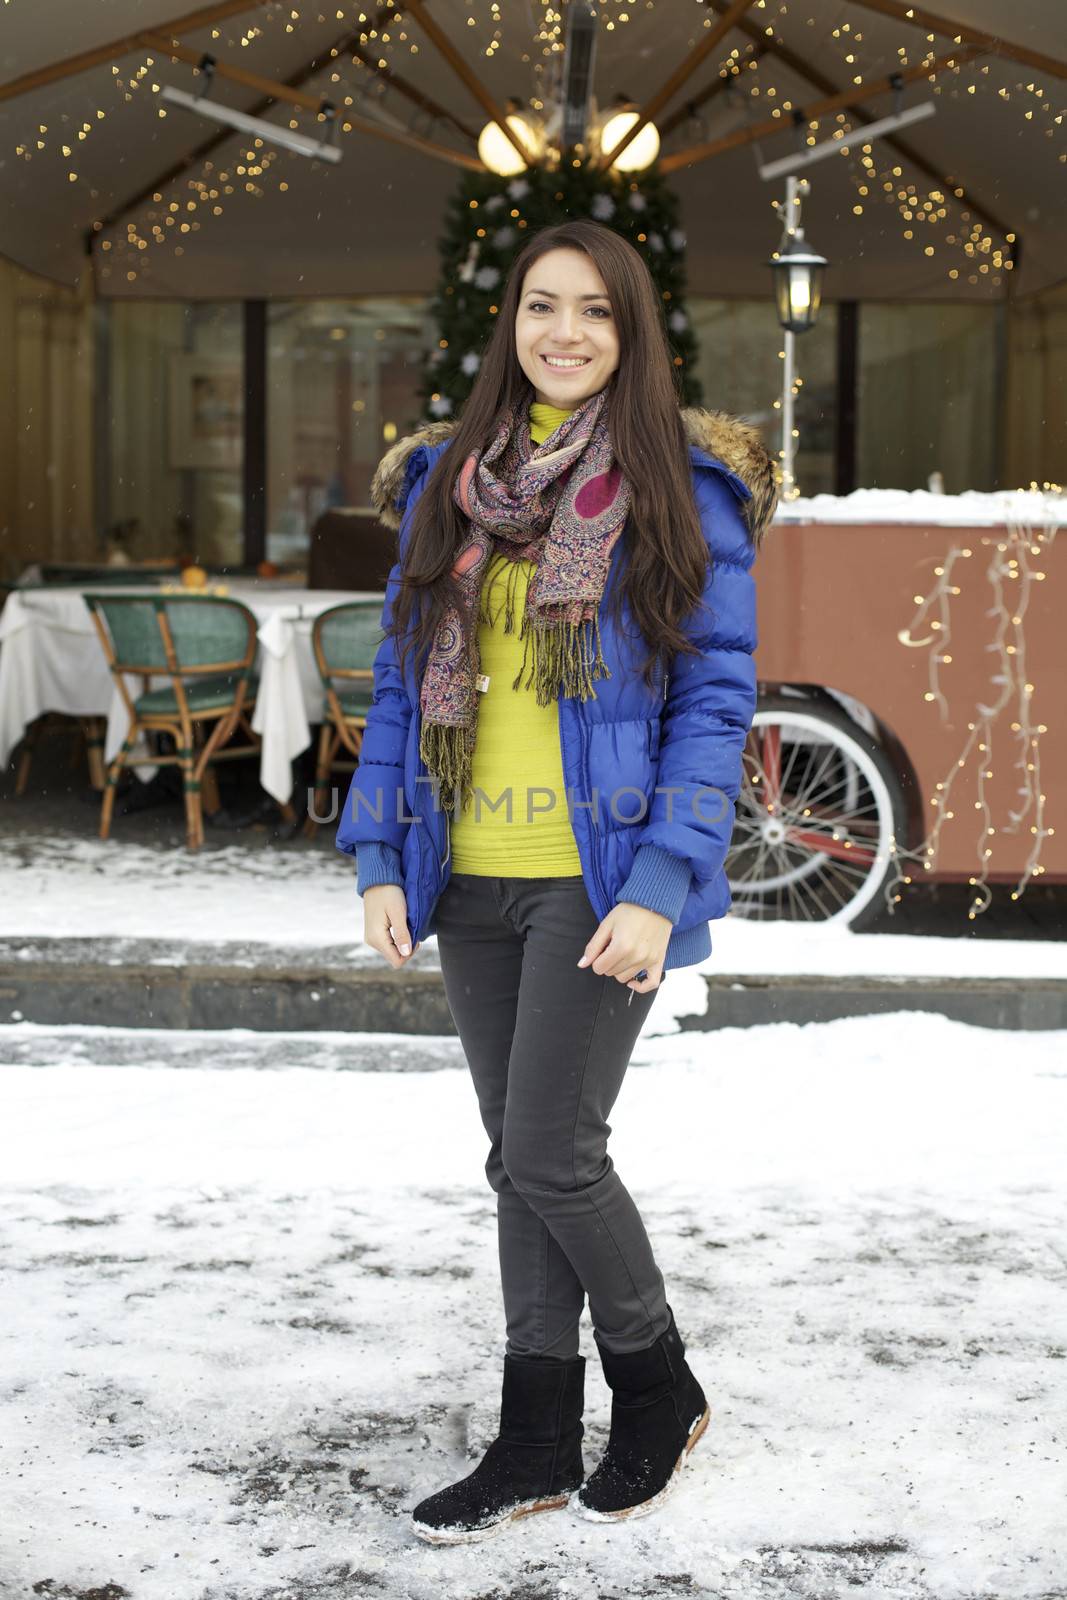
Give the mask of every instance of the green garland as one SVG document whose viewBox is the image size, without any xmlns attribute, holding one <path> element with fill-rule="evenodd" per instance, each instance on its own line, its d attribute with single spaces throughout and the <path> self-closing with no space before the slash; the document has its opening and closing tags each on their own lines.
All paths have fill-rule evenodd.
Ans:
<svg viewBox="0 0 1067 1600">
<path fill-rule="evenodd" d="M 441 246 L 441 276 L 430 310 L 441 342 L 430 354 L 419 390 L 425 422 L 458 414 L 471 388 L 507 272 L 526 238 L 543 227 L 566 219 L 588 217 L 614 229 L 641 251 L 662 298 L 669 342 L 680 370 L 683 405 L 700 405 L 703 391 L 694 371 L 698 349 L 685 307 L 685 237 L 678 223 L 678 200 L 654 166 L 639 173 L 597 172 L 586 165 L 557 169 L 533 168 L 509 179 L 482 172 L 466 174 L 449 200 Z"/>
</svg>

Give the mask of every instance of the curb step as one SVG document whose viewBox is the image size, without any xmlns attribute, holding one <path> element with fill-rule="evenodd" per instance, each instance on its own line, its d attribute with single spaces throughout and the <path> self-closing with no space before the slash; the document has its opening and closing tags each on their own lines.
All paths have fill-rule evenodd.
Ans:
<svg viewBox="0 0 1067 1600">
<path fill-rule="evenodd" d="M 0 1022 L 166 1029 L 248 1029 L 259 1033 L 320 1031 L 455 1036 L 434 947 L 420 952 L 408 968 L 395 973 L 368 947 L 317 948 L 108 939 L 31 939 L 0 939 Z M 927 1011 L 979 1026 L 1020 1031 L 1067 1029 L 1067 979 L 909 978 L 822 975 L 766 975 L 706 973 L 707 1009 L 679 1020 L 682 1031 L 701 1031 L 784 1022 L 796 1024 L 905 1010 Z"/>
</svg>

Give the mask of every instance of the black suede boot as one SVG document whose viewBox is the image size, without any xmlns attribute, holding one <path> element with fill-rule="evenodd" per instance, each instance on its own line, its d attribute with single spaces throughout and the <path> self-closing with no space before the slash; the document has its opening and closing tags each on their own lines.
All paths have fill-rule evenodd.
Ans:
<svg viewBox="0 0 1067 1600">
<path fill-rule="evenodd" d="M 472 1542 L 494 1536 L 511 1522 L 532 1513 L 565 1507 L 584 1476 L 582 1453 L 585 1358 L 517 1357 L 505 1353 L 499 1433 L 472 1474 L 421 1501 L 412 1512 L 413 1531 L 430 1543 L 447 1544 Z"/>
<path fill-rule="evenodd" d="M 687 1456 L 706 1428 L 710 1414 L 703 1391 L 684 1358 L 684 1346 L 671 1312 L 670 1326 L 651 1347 L 623 1355 L 604 1348 L 594 1330 L 607 1381 L 613 1392 L 610 1437 L 603 1459 L 571 1502 L 588 1521 L 615 1521 L 656 1511 L 676 1485 Z"/>
</svg>

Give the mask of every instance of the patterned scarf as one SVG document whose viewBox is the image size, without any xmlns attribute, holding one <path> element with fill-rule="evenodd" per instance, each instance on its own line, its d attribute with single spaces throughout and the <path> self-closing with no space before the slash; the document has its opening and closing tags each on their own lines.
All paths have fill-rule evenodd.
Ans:
<svg viewBox="0 0 1067 1600">
<path fill-rule="evenodd" d="M 517 690 L 532 655 L 526 686 L 533 685 L 539 705 L 545 706 L 564 694 L 595 699 L 594 679 L 611 675 L 602 656 L 598 613 L 614 546 L 630 514 L 631 486 L 614 461 L 605 412 L 606 390 L 600 390 L 580 404 L 540 446 L 529 438 L 528 405 L 521 402 L 501 423 L 486 447 L 468 455 L 455 482 L 454 499 L 469 520 L 469 536 L 459 549 L 452 571 L 461 589 L 461 602 L 441 621 L 428 659 L 420 694 L 422 717 L 420 753 L 428 771 L 440 781 L 440 803 L 451 810 L 458 792 L 467 807 L 473 797 L 471 766 L 476 739 L 479 662 L 476 623 L 489 620 L 479 601 L 487 565 L 498 552 L 514 563 L 525 559 L 534 562 L 520 633 L 525 642 L 523 664 L 511 687 Z M 505 632 L 514 632 L 512 586 L 509 582 Z"/>
</svg>

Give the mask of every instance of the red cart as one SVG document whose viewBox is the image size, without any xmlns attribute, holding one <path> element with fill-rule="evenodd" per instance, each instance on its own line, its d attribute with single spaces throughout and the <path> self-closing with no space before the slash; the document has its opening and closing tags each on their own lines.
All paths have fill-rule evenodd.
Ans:
<svg viewBox="0 0 1067 1600">
<path fill-rule="evenodd" d="M 739 915 L 812 921 L 841 920 L 859 929 L 873 921 L 917 880 L 973 883 L 972 916 L 988 903 L 988 884 L 1011 883 L 1018 894 L 1038 875 L 1053 883 L 1067 880 L 1067 750 L 1062 719 L 1067 676 L 1067 629 L 1054 596 L 1067 578 L 1063 546 L 1054 539 L 1064 500 L 1033 493 L 1018 497 L 1003 522 L 986 525 L 777 521 L 757 559 L 760 698 L 744 757 L 744 779 L 727 869 Z"/>
</svg>

